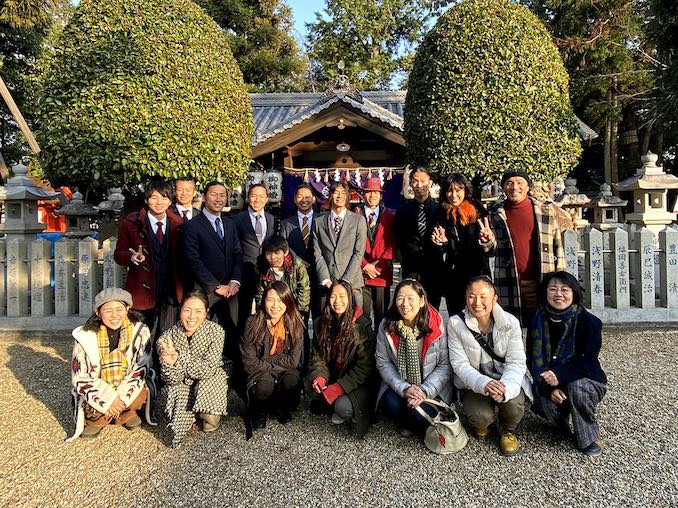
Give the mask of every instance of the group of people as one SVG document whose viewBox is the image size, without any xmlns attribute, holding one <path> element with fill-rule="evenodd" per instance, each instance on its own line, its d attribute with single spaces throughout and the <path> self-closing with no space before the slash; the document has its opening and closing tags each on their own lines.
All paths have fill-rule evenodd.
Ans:
<svg viewBox="0 0 678 508">
<path fill-rule="evenodd" d="M 394 212 L 383 206 L 381 179 L 370 178 L 363 190 L 363 205 L 351 211 L 348 185 L 337 181 L 329 187 L 328 212 L 316 212 L 313 188 L 303 183 L 295 191 L 296 214 L 279 223 L 265 208 L 269 196 L 263 184 L 249 187 L 246 210 L 230 217 L 222 213 L 228 196 L 224 185 L 215 181 L 205 186 L 202 211 L 192 207 L 196 186 L 190 178 L 148 184 L 144 209 L 129 215 L 120 226 L 114 260 L 129 269 L 124 289 L 108 288 L 96 296 L 94 315 L 76 331 L 72 370 L 77 423 L 75 437 L 95 437 L 108 422 L 134 429 L 142 423 L 138 413 L 154 396 L 168 418 L 175 446 L 196 423 L 207 433 L 215 430 L 226 413 L 228 388 L 233 388 L 243 402 L 246 420 L 253 430 L 264 428 L 270 415 L 283 424 L 289 422 L 303 392 L 310 398 L 311 412 L 329 415 L 333 424 L 350 424 L 358 437 L 363 437 L 378 412 L 399 423 L 403 435 L 423 435 L 429 424 L 420 411 L 436 415 L 435 399 L 451 403 L 459 399 L 475 436 L 484 440 L 496 425 L 501 452 L 510 456 L 520 448 L 515 432 L 529 398 L 535 411 L 567 434 L 571 418 L 578 447 L 591 456 L 602 452 L 594 409 L 605 393 L 606 379 L 597 359 L 601 340 L 601 322 L 582 307 L 578 281 L 562 270 L 562 244 L 551 204 L 528 197 L 530 178 L 521 171 L 508 171 L 501 180 L 506 197 L 488 212 L 474 197 L 470 182 L 461 174 L 450 175 L 442 183 L 439 203 L 430 198 L 431 174 L 419 167 L 408 176 L 415 197 Z M 394 256 L 400 252 L 402 279 L 391 295 Z M 446 324 L 438 310 L 443 296 L 450 316 Z M 528 328 L 527 349 L 523 344 L 521 322 Z M 489 257 L 494 257 L 494 278 L 490 278 Z"/>
</svg>

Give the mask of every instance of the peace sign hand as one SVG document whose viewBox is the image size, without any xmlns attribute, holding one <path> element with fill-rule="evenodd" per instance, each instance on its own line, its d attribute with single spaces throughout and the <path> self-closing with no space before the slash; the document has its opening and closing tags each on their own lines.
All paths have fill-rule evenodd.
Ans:
<svg viewBox="0 0 678 508">
<path fill-rule="evenodd" d="M 143 253 L 143 246 L 139 245 L 138 251 L 133 250 L 135 249 L 129 248 L 128 250 L 132 253 L 131 260 L 135 265 L 139 265 L 139 264 L 144 262 L 146 258 L 144 254 Z"/>
<path fill-rule="evenodd" d="M 484 244 L 489 242 L 494 239 L 494 234 L 491 229 L 489 223 L 489 218 L 485 217 L 485 218 L 480 219 L 478 223 L 480 228 L 479 234 L 479 238 L 480 242 Z"/>
</svg>

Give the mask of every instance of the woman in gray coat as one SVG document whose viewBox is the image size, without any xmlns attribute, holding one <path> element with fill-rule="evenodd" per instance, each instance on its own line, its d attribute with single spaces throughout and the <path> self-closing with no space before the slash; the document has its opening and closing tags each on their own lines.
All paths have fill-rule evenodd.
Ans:
<svg viewBox="0 0 678 508">
<path fill-rule="evenodd" d="M 415 409 L 419 406 L 430 415 L 436 415 L 436 409 L 423 400 L 438 398 L 450 403 L 452 394 L 451 371 L 448 359 L 447 339 L 442 317 L 428 302 L 426 294 L 421 284 L 413 279 L 405 279 L 396 287 L 394 300 L 379 328 L 377 337 L 376 364 L 382 379 L 382 385 L 378 396 L 377 405 L 386 416 L 400 424 L 402 428 L 401 434 L 408 436 L 415 434 L 423 435 L 429 424 Z"/>
</svg>

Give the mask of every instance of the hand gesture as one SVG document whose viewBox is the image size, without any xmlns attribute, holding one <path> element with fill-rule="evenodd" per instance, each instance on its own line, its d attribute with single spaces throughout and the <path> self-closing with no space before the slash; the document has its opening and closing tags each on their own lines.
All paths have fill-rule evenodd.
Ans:
<svg viewBox="0 0 678 508">
<path fill-rule="evenodd" d="M 178 358 L 178 352 L 176 351 L 170 338 L 169 337 L 163 340 L 159 340 L 158 345 L 158 349 L 159 361 L 163 364 L 170 366 L 174 365 Z"/>
<path fill-rule="evenodd" d="M 313 391 L 317 394 L 319 394 L 327 388 L 327 382 L 325 378 L 321 376 L 317 376 L 313 381 L 311 386 L 312 386 Z"/>
<path fill-rule="evenodd" d="M 406 399 L 409 407 L 412 408 L 418 407 L 427 397 L 426 393 L 418 386 L 412 384 L 404 393 Z"/>
<path fill-rule="evenodd" d="M 380 273 L 376 268 L 375 264 L 371 263 L 367 263 L 363 268 L 363 271 L 366 276 L 370 279 L 377 277 Z"/>
<path fill-rule="evenodd" d="M 479 241 L 482 243 L 488 243 L 494 238 L 494 234 L 491 229 L 489 223 L 489 218 L 486 217 L 479 220 L 478 223 L 480 228 L 479 235 Z"/>
<path fill-rule="evenodd" d="M 449 240 L 447 239 L 444 228 L 439 225 L 434 226 L 434 227 L 431 239 L 434 244 L 438 246 L 443 246 L 447 244 Z"/>
<path fill-rule="evenodd" d="M 131 248 L 127 249 L 132 253 L 131 260 L 134 265 L 138 265 L 144 262 L 146 258 L 144 254 L 143 253 L 143 246 L 141 245 L 140 244 L 138 250 L 135 251 L 135 250 Z"/>
<path fill-rule="evenodd" d="M 551 392 L 551 400 L 556 403 L 558 404 L 562 404 L 563 402 L 567 400 L 567 397 L 563 390 L 559 389 L 556 389 Z"/>
<path fill-rule="evenodd" d="M 485 393 L 491 397 L 495 402 L 499 403 L 504 402 L 505 394 L 506 387 L 501 381 L 492 379 L 488 382 L 485 387 Z"/>
<path fill-rule="evenodd" d="M 552 370 L 548 370 L 541 373 L 540 376 L 549 386 L 551 386 L 555 387 L 559 385 L 559 380 L 558 380 L 556 375 L 555 374 Z"/>
</svg>

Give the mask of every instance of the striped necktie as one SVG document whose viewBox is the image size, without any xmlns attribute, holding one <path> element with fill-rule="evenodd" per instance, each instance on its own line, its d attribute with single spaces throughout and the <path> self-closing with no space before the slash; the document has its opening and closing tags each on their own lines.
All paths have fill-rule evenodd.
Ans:
<svg viewBox="0 0 678 508">
<path fill-rule="evenodd" d="M 303 242 L 307 248 L 309 243 L 310 232 L 308 222 L 308 217 L 304 215 L 302 222 L 302 226 L 301 230 Z"/>
<path fill-rule="evenodd" d="M 424 239 L 426 235 L 426 215 L 425 210 L 424 203 L 420 203 L 418 212 L 417 221 L 417 233 L 420 240 Z"/>
<path fill-rule="evenodd" d="M 342 226 L 343 221 L 341 217 L 337 216 L 334 219 L 334 232 L 337 237 L 339 236 Z"/>
<path fill-rule="evenodd" d="M 215 220 L 215 226 L 216 232 L 220 239 L 223 240 L 224 238 L 224 234 L 221 222 L 221 220 L 218 216 Z"/>
</svg>

